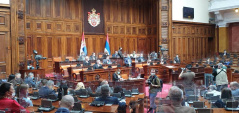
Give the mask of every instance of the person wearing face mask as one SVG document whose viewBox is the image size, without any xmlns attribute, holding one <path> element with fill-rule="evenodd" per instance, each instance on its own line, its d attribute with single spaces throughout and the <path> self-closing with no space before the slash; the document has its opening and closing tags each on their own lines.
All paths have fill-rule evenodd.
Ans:
<svg viewBox="0 0 239 113">
<path fill-rule="evenodd" d="M 18 86 L 16 91 L 17 93 L 16 92 L 17 95 L 18 104 L 19 102 L 22 106 L 26 107 L 31 106 L 33 106 L 33 104 L 31 100 L 30 99 L 29 97 L 28 99 L 28 85 L 26 84 L 20 84 L 22 85 Z"/>
<path fill-rule="evenodd" d="M 59 107 L 60 106 L 55 113 L 70 113 L 70 111 L 74 106 L 74 98 L 70 95 L 65 95 L 65 97 L 64 95 L 59 103 Z"/>
<path fill-rule="evenodd" d="M 180 59 L 178 55 L 176 55 L 176 57 L 174 59 L 174 63 L 180 64 Z"/>
<path fill-rule="evenodd" d="M 126 65 L 127 66 L 132 66 L 132 61 L 129 54 L 128 53 L 127 57 L 124 58 L 124 62 Z"/>
<path fill-rule="evenodd" d="M 4 83 L 0 86 L 0 109 L 4 110 L 9 111 L 12 113 L 20 113 L 20 110 L 24 110 L 28 113 L 30 112 L 27 110 L 16 101 L 12 99 L 15 95 L 15 91 L 13 87 L 13 84 L 6 82 Z"/>
<path fill-rule="evenodd" d="M 121 70 L 119 69 L 116 71 L 115 72 L 113 75 L 113 81 L 118 81 L 123 80 L 123 79 L 120 74 Z"/>
<path fill-rule="evenodd" d="M 35 87 L 36 85 L 36 83 L 34 81 L 34 74 L 33 73 L 29 73 L 27 78 L 25 78 L 24 82 L 30 86 L 31 87 Z"/>
<path fill-rule="evenodd" d="M 97 60 L 95 64 L 93 66 L 94 69 L 102 69 L 103 67 L 100 61 L 101 60 Z"/>
<path fill-rule="evenodd" d="M 95 53 L 92 53 L 91 57 L 90 55 L 90 60 L 96 60 L 96 58 Z"/>
<path fill-rule="evenodd" d="M 149 90 L 150 106 L 150 110 L 149 108 L 148 113 L 153 113 L 154 110 L 156 110 L 155 97 L 156 99 L 157 94 L 160 90 L 161 86 L 160 80 L 155 73 L 156 71 L 155 69 L 151 69 L 151 74 L 147 80 L 146 81 L 146 82 L 149 86 Z"/>
<path fill-rule="evenodd" d="M 137 58 L 138 62 L 145 62 L 145 60 L 142 53 L 141 53 L 139 57 Z"/>
</svg>

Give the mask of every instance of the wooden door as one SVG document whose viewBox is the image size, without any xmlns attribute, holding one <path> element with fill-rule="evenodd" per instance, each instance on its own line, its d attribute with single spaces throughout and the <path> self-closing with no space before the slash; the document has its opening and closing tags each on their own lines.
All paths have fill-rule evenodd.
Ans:
<svg viewBox="0 0 239 113">
<path fill-rule="evenodd" d="M 4 75 L 7 75 L 11 73 L 11 54 L 10 37 L 10 8 L 8 7 L 0 7 L 0 52 L 1 50 L 0 57 L 0 78 L 5 78 L 6 76 Z"/>
</svg>

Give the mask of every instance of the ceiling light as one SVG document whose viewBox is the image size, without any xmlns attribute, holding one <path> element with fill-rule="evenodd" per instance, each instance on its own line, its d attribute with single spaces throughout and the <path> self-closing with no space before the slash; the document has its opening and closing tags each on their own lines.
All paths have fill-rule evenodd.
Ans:
<svg viewBox="0 0 239 113">
<path fill-rule="evenodd" d="M 236 8 L 235 10 L 236 14 L 238 12 L 238 8 Z"/>
</svg>

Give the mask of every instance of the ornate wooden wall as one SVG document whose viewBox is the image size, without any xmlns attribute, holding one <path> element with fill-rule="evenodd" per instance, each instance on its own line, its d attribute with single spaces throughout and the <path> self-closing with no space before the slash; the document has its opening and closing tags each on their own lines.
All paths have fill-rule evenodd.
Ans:
<svg viewBox="0 0 239 113">
<path fill-rule="evenodd" d="M 215 25 L 198 23 L 185 22 L 173 21 L 172 36 L 172 41 L 171 39 L 172 46 L 170 50 L 173 53 L 170 55 L 172 59 L 177 54 L 178 54 L 182 61 L 190 61 L 196 59 L 201 59 L 209 56 L 214 54 L 215 48 L 215 38 L 214 40 L 215 32 Z"/>
<path fill-rule="evenodd" d="M 82 31 L 83 16 L 82 5 L 82 0 L 26 0 L 25 6 L 26 12 L 26 20 L 25 24 L 26 30 L 26 58 L 30 59 L 34 49 L 47 58 L 47 60 L 41 61 L 40 66 L 47 69 L 52 69 L 52 57 L 62 57 L 63 61 L 66 56 L 72 56 L 77 58 L 78 54 L 79 56 Z M 123 53 L 132 53 L 132 51 L 148 53 L 157 50 L 157 23 L 156 19 L 157 15 L 157 11 L 154 10 L 157 9 L 157 0 L 104 0 L 104 8 L 105 32 L 109 33 L 110 48 L 112 53 L 120 47 L 123 47 Z M 86 44 L 89 56 L 93 52 L 99 53 L 103 53 L 105 44 L 106 35 L 85 35 Z"/>
</svg>

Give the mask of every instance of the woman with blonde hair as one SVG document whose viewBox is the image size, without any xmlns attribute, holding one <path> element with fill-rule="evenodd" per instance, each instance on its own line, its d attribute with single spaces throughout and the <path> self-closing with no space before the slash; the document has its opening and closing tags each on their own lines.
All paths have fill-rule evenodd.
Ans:
<svg viewBox="0 0 239 113">
<path fill-rule="evenodd" d="M 76 86 L 75 91 L 82 89 L 85 89 L 85 87 L 83 83 L 84 82 L 78 82 Z"/>
</svg>

